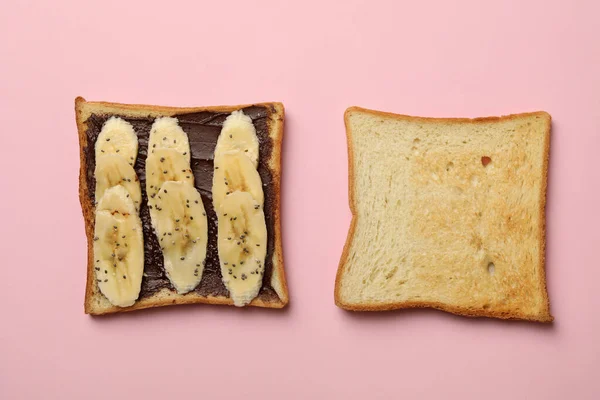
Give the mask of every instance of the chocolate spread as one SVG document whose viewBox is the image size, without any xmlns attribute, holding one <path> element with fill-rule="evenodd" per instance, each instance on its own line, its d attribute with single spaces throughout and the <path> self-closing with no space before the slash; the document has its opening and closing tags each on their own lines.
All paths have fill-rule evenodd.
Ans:
<svg viewBox="0 0 600 400">
<path fill-rule="evenodd" d="M 201 194 L 207 215 L 208 227 L 208 242 L 205 266 L 201 282 L 193 291 L 202 296 L 229 296 L 228 291 L 223 284 L 217 247 L 217 217 L 212 204 L 212 189 L 214 149 L 224 120 L 230 113 L 205 111 L 193 113 L 185 113 L 174 115 L 178 120 L 181 127 L 188 135 L 191 153 L 191 166 L 195 179 L 195 186 Z M 94 203 L 95 142 L 105 121 L 113 116 L 121 117 L 132 125 L 138 137 L 139 143 L 139 152 L 134 168 L 141 182 L 142 192 L 142 203 L 140 209 L 144 239 L 144 271 L 139 300 L 149 296 L 164 288 L 175 291 L 165 274 L 162 251 L 151 225 L 145 188 L 145 163 L 150 129 L 155 117 L 137 117 L 133 118 L 117 114 L 92 114 L 87 121 L 87 145 L 84 150 L 86 158 L 86 176 L 89 196 Z M 272 140 L 269 135 L 268 120 L 271 113 L 276 111 L 265 106 L 251 106 L 242 110 L 253 120 L 259 142 L 259 156 L 258 171 L 262 179 L 264 194 L 264 209 L 267 232 L 267 250 L 263 283 L 258 297 L 266 301 L 279 298 L 270 284 L 274 249 L 274 203 L 276 194 L 271 171 L 268 164 L 273 148 Z"/>
</svg>

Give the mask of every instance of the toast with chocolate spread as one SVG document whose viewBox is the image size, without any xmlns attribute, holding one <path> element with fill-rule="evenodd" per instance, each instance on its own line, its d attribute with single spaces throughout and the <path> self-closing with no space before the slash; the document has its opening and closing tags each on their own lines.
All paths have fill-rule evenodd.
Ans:
<svg viewBox="0 0 600 400">
<path fill-rule="evenodd" d="M 284 109 L 282 103 L 262 103 L 249 105 L 185 108 L 93 102 L 78 97 L 74 102 L 80 147 L 80 163 L 79 192 L 88 243 L 85 313 L 97 315 L 176 304 L 200 303 L 281 308 L 288 304 L 288 292 L 284 272 L 280 219 L 281 148 L 283 132 Z"/>
<path fill-rule="evenodd" d="M 349 159 L 349 199 L 353 217 L 339 266 L 335 287 L 335 302 L 341 308 L 357 311 L 370 311 L 420 307 L 429 307 L 467 316 L 479 316 L 552 322 L 545 280 L 545 204 L 551 119 L 549 114 L 541 112 L 475 119 L 419 118 L 350 107 L 345 114 Z"/>
</svg>

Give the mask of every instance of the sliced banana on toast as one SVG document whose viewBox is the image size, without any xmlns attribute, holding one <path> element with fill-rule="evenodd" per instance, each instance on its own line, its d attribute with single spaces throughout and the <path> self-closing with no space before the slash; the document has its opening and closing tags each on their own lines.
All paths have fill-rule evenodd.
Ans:
<svg viewBox="0 0 600 400">
<path fill-rule="evenodd" d="M 135 164 L 138 152 L 138 139 L 131 124 L 119 117 L 110 117 L 104 124 L 96 141 L 95 148 L 96 161 L 100 156 L 113 154 L 121 156 L 132 166 Z"/>
<path fill-rule="evenodd" d="M 95 276 L 99 289 L 112 304 L 121 307 L 132 306 L 139 295 L 143 273 L 144 257 L 142 226 L 133 201 L 125 187 L 118 185 L 107 189 L 100 199 L 96 210 L 95 221 L 95 233 L 93 247 Z"/>
<path fill-rule="evenodd" d="M 230 294 L 235 306 L 241 307 L 251 302 L 258 294 L 262 285 L 267 243 L 267 233 L 264 214 L 262 208 L 249 192 L 235 191 L 224 198 L 221 205 L 218 221 L 218 251 L 223 281 Z"/>
<path fill-rule="evenodd" d="M 116 154 L 99 156 L 96 160 L 95 175 L 96 181 L 95 196 L 96 202 L 99 202 L 107 189 L 119 185 L 123 186 L 128 191 L 127 196 L 131 198 L 137 211 L 141 201 L 141 192 L 139 180 L 132 166 L 123 157 Z"/>
<path fill-rule="evenodd" d="M 137 157 L 138 147 L 138 139 L 131 124 L 119 117 L 110 117 L 103 126 L 95 144 L 96 167 L 94 173 L 96 182 L 95 193 L 96 204 L 95 219 L 95 233 L 93 247 L 95 277 L 100 290 L 113 305 L 124 307 L 132 305 L 139 296 L 144 264 L 144 256 L 142 226 L 138 213 L 141 200 L 141 190 L 139 180 L 133 168 Z"/>
<path fill-rule="evenodd" d="M 149 141 L 149 152 L 146 162 L 146 188 L 152 223 L 163 253 L 166 274 L 178 293 L 183 294 L 193 290 L 201 280 L 206 256 L 208 237 L 208 226 L 205 209 L 200 195 L 194 186 L 194 178 L 190 165 L 190 150 L 188 136 L 179 125 L 176 118 L 164 117 L 156 119 L 152 126 Z"/>
<path fill-rule="evenodd" d="M 215 160 L 224 154 L 232 152 L 239 151 L 248 156 L 255 169 L 258 165 L 259 147 L 259 142 L 257 137 L 255 128 L 250 117 L 244 114 L 242 110 L 233 111 L 225 120 L 219 138 L 218 138 L 214 156 Z"/>
<path fill-rule="evenodd" d="M 146 189 L 149 205 L 153 207 L 158 191 L 164 182 L 174 181 L 188 182 L 192 187 L 194 183 L 194 178 L 192 171 L 188 162 L 183 155 L 176 150 L 165 148 L 159 148 L 152 154 L 148 155 L 146 162 Z"/>
<path fill-rule="evenodd" d="M 216 158 L 213 179 L 212 193 L 214 209 L 219 211 L 224 198 L 235 191 L 249 192 L 257 203 L 262 206 L 264 199 L 261 177 L 249 157 L 238 151 L 223 154 Z"/>
<path fill-rule="evenodd" d="M 189 141 L 187 135 L 178 124 L 177 118 L 168 117 L 159 117 L 154 122 L 150 131 L 148 154 L 146 161 L 146 190 L 153 228 L 156 228 L 155 201 L 159 190 L 164 183 L 170 181 L 178 181 L 187 182 L 193 186 L 194 182 L 194 177 L 190 165 L 190 152 Z"/>
<path fill-rule="evenodd" d="M 252 120 L 239 109 L 226 118 L 215 149 L 213 184 L 212 190 L 214 207 L 218 217 L 218 251 L 223 282 L 226 287 L 235 306 L 241 307 L 250 303 L 258 294 L 262 285 L 267 242 L 267 232 L 263 208 L 264 196 L 261 179 L 257 169 L 259 154 L 259 143 Z"/>
<path fill-rule="evenodd" d="M 163 253 L 165 270 L 168 277 L 178 293 L 182 294 L 193 290 L 201 280 L 206 256 L 208 236 L 208 229 L 206 213 L 200 194 L 193 186 L 186 182 L 169 181 L 162 184 L 155 202 L 155 211 L 153 215 L 156 233 Z"/>
<path fill-rule="evenodd" d="M 180 153 L 185 159 L 188 164 L 190 163 L 190 149 L 188 136 L 179 125 L 177 119 L 172 117 L 161 117 L 156 118 L 151 128 L 148 149 L 148 154 L 150 155 L 155 153 L 157 149 L 163 148 L 173 149 Z"/>
</svg>

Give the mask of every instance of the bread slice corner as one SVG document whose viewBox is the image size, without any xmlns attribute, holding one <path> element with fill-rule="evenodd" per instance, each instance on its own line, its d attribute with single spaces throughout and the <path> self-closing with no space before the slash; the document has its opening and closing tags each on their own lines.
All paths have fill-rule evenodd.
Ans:
<svg viewBox="0 0 600 400">
<path fill-rule="evenodd" d="M 421 307 L 430 307 L 461 315 L 551 322 L 545 275 L 545 206 L 551 117 L 546 111 L 487 118 L 421 118 L 350 107 L 344 115 L 347 134 L 349 171 L 349 198 L 352 220 L 337 272 L 334 295 L 336 305 L 346 310 L 371 311 Z"/>
</svg>

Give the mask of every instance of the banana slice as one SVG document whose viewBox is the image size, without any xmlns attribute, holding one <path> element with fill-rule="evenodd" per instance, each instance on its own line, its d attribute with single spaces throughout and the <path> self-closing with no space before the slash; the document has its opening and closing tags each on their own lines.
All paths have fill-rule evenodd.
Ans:
<svg viewBox="0 0 600 400">
<path fill-rule="evenodd" d="M 154 154 L 159 149 L 174 149 L 185 157 L 186 162 L 189 164 L 190 160 L 190 149 L 188 137 L 187 135 L 179 125 L 177 119 L 172 117 L 158 117 L 154 122 L 151 128 L 149 142 L 149 154 Z"/>
<path fill-rule="evenodd" d="M 132 305 L 138 297 L 140 292 L 144 261 L 143 239 L 141 222 L 132 199 L 127 190 L 121 184 L 107 189 L 99 202 L 96 213 L 95 226 L 95 234 L 93 247 L 95 276 L 100 290 L 109 301 L 115 306 L 124 307 Z"/>
<path fill-rule="evenodd" d="M 238 110 L 231 113 L 224 122 L 219 138 L 218 138 L 214 156 L 215 160 L 225 153 L 239 151 L 247 155 L 253 163 L 254 168 L 258 166 L 259 144 L 255 128 L 250 117 L 244 114 L 242 110 Z"/>
<path fill-rule="evenodd" d="M 246 192 L 235 191 L 224 198 L 221 205 L 218 223 L 218 251 L 224 284 L 229 291 L 235 306 L 241 307 L 249 303 L 257 296 L 262 284 L 267 242 L 267 233 L 264 214 L 261 206 L 255 201 L 250 193 Z"/>
<path fill-rule="evenodd" d="M 154 205 L 158 191 L 165 182 L 170 181 L 177 181 L 186 182 L 193 186 L 194 182 L 194 177 L 191 168 L 183 155 L 176 150 L 172 149 L 157 149 L 154 153 L 149 155 L 146 160 L 146 189 L 149 205 L 152 206 L 151 211 L 154 209 Z"/>
<path fill-rule="evenodd" d="M 198 284 L 202 277 L 207 248 L 208 234 L 207 218 L 200 194 L 193 186 L 186 182 L 179 182 L 169 181 L 163 183 L 155 200 L 154 221 L 156 231 L 163 253 L 165 270 L 168 277 L 178 293 L 182 294 L 193 290 Z"/>
<path fill-rule="evenodd" d="M 97 139 L 95 146 L 95 155 L 97 159 L 104 155 L 116 154 L 122 156 L 132 167 L 135 163 L 138 151 L 138 139 L 131 124 L 124 120 L 118 117 L 112 117 L 105 122 Z"/>
<path fill-rule="evenodd" d="M 235 191 L 249 192 L 257 203 L 261 206 L 264 201 L 264 197 L 261 178 L 259 174 L 249 158 L 237 150 L 236 152 L 222 155 L 215 160 L 215 170 L 214 170 L 212 191 L 213 197 L 213 203 L 215 210 L 220 210 L 223 199 L 229 194 Z"/>
<path fill-rule="evenodd" d="M 141 198 L 141 192 L 139 180 L 132 166 L 122 157 L 118 155 L 103 155 L 96 159 L 95 175 L 96 181 L 95 198 L 98 203 L 102 197 L 106 190 L 117 185 L 123 186 L 128 192 L 127 196 L 132 199 L 136 209 L 139 209 Z"/>
</svg>

